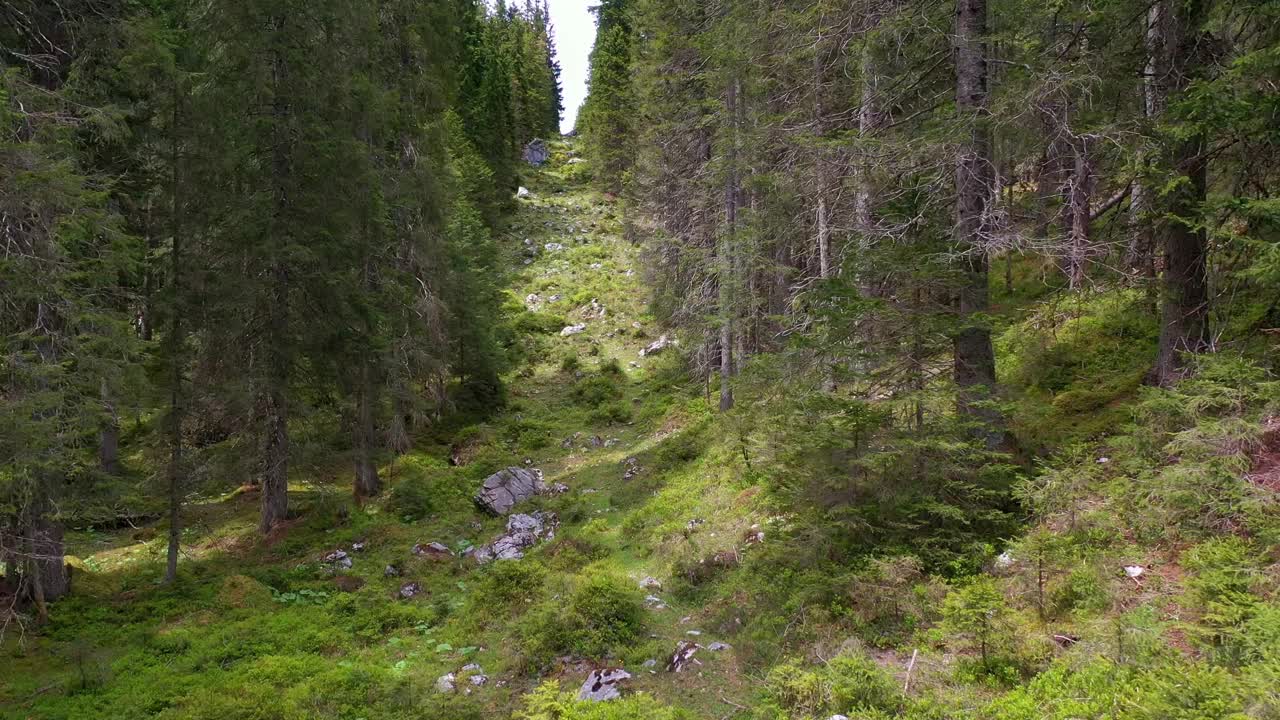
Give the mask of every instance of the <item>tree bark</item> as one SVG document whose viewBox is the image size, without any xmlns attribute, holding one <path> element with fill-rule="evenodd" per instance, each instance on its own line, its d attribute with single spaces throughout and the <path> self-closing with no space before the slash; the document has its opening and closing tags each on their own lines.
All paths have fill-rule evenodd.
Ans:
<svg viewBox="0 0 1280 720">
<path fill-rule="evenodd" d="M 826 127 L 823 97 L 823 48 L 821 36 L 814 45 L 813 81 L 815 133 L 817 137 L 817 145 L 814 165 L 815 173 L 815 202 L 816 241 L 819 259 L 819 278 L 824 279 L 831 278 L 830 225 L 828 214 L 827 193 L 829 184 L 825 143 Z"/>
<path fill-rule="evenodd" d="M 956 216 L 953 240 L 961 255 L 960 264 L 962 278 L 958 296 L 959 328 L 954 337 L 954 377 L 957 387 L 957 411 L 961 415 L 977 422 L 989 447 L 999 444 L 998 414 L 979 403 L 991 398 L 995 387 L 995 363 L 990 331 L 978 316 L 989 311 L 988 273 L 989 269 L 987 220 L 993 177 L 992 141 L 988 115 L 987 0 L 957 0 L 955 64 L 956 76 L 956 100 L 961 122 L 967 123 L 967 131 L 959 149 L 955 176 L 956 192 Z"/>
<path fill-rule="evenodd" d="M 174 89 L 171 137 L 171 193 L 170 202 L 171 236 L 170 269 L 171 280 L 169 356 L 170 368 L 170 411 L 168 428 L 170 449 L 168 480 L 169 526 L 164 584 L 176 581 L 182 529 L 181 522 L 182 493 L 181 484 L 183 445 L 184 396 L 182 385 L 182 375 L 185 339 L 184 315 L 185 303 L 183 276 L 183 239 L 181 171 L 178 136 L 181 118 L 180 102 L 181 94 L 175 81 Z"/>
<path fill-rule="evenodd" d="M 120 431 L 119 417 L 111 398 L 107 382 L 103 379 L 100 386 L 100 393 L 104 414 L 99 436 L 98 460 L 101 471 L 109 475 L 118 475 L 120 471 L 118 456 Z"/>
<path fill-rule="evenodd" d="M 734 372 L 733 350 L 735 337 L 734 326 L 734 258 L 738 200 L 737 135 L 738 128 L 737 107 L 738 103 L 739 81 L 735 77 L 730 83 L 726 98 L 726 111 L 731 139 L 724 191 L 724 226 L 717 254 L 720 275 L 718 283 L 718 299 L 720 318 L 720 386 L 719 409 L 726 412 L 734 406 L 731 378 Z"/>
<path fill-rule="evenodd" d="M 291 361 L 288 345 L 289 275 L 281 247 L 277 244 L 271 274 L 270 296 L 267 304 L 269 357 L 265 391 L 266 399 L 266 414 L 263 475 L 261 497 L 260 531 L 265 534 L 287 517 L 287 485 L 289 450 L 288 423 L 288 391 Z M 288 179 L 292 169 L 290 160 L 291 142 L 285 125 L 290 109 L 284 93 L 289 81 L 288 64 L 280 51 L 276 50 L 272 56 L 273 104 L 272 111 L 274 122 L 272 161 L 275 187 L 275 218 L 278 231 L 287 232 L 290 199 L 287 188 Z M 273 24 L 284 36 L 283 17 L 276 17 Z"/>
<path fill-rule="evenodd" d="M 1095 182 L 1095 177 L 1089 151 L 1089 138 L 1081 136 L 1073 143 L 1074 155 L 1074 169 L 1069 196 L 1069 204 L 1071 217 L 1067 261 L 1067 276 L 1070 289 L 1075 290 L 1080 289 L 1084 283 L 1090 249 L 1091 206 Z"/>
<path fill-rule="evenodd" d="M 357 501 L 378 495 L 381 490 L 381 484 L 377 469 L 376 459 L 376 432 L 373 409 L 377 401 L 375 384 L 371 380 L 369 361 L 365 359 L 362 363 L 360 386 L 357 392 L 356 405 L 356 430 L 355 435 L 356 445 L 354 494 Z"/>
<path fill-rule="evenodd" d="M 1198 136 L 1174 140 L 1169 155 L 1169 164 L 1174 172 L 1184 176 L 1187 181 L 1177 185 L 1165 199 L 1164 212 L 1155 229 L 1163 248 L 1164 267 L 1161 279 L 1161 324 L 1157 359 L 1148 380 L 1165 388 L 1183 376 L 1188 354 L 1202 352 L 1209 347 L 1208 321 L 1207 234 L 1198 221 L 1198 212 L 1206 197 L 1208 165 L 1204 156 L 1205 138 Z M 1205 0 L 1175 3 L 1170 0 L 1160 0 L 1152 7 L 1148 30 L 1148 80 L 1151 84 L 1149 107 L 1154 113 L 1162 112 L 1171 94 L 1185 90 L 1200 64 L 1199 25 L 1207 8 Z"/>
</svg>

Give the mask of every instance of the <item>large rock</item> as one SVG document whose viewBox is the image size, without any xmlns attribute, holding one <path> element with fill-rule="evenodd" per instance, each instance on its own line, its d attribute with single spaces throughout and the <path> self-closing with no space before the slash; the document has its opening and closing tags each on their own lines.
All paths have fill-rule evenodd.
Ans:
<svg viewBox="0 0 1280 720">
<path fill-rule="evenodd" d="M 544 164 L 550 157 L 550 151 L 546 144 L 543 140 L 535 138 L 524 147 L 523 154 L 524 161 L 536 167 Z"/>
<path fill-rule="evenodd" d="M 631 677 L 629 673 L 619 668 L 611 669 L 598 669 L 591 672 L 583 683 L 578 695 L 578 700 L 605 701 L 621 697 L 620 684 Z"/>
<path fill-rule="evenodd" d="M 507 515 L 515 505 L 541 492 L 544 488 L 542 471 L 532 468 L 509 467 L 486 478 L 481 488 L 475 497 L 475 502 L 483 509 L 497 515 Z"/>
<path fill-rule="evenodd" d="M 508 519 L 506 532 L 488 544 L 474 549 L 469 553 L 477 563 L 483 564 L 495 560 L 511 560 L 523 557 L 523 552 L 539 542 L 553 538 L 558 522 L 554 513 L 538 511 L 531 514 L 512 514 Z"/>
<path fill-rule="evenodd" d="M 647 346 L 638 353 L 642 357 L 652 356 L 659 353 L 671 346 L 675 344 L 675 341 L 670 339 L 664 334 L 655 341 Z"/>
</svg>

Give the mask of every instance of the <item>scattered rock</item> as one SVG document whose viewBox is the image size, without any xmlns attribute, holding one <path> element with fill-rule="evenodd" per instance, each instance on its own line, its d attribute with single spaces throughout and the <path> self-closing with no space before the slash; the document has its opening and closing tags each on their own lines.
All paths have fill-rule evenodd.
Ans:
<svg viewBox="0 0 1280 720">
<path fill-rule="evenodd" d="M 437 559 L 452 557 L 454 554 L 448 547 L 441 543 L 433 542 L 426 544 L 415 544 L 411 551 L 414 555 L 427 557 Z"/>
<path fill-rule="evenodd" d="M 530 311 L 535 310 L 540 306 L 541 298 L 535 293 L 529 293 L 525 299 L 525 305 Z"/>
<path fill-rule="evenodd" d="M 538 167 L 546 163 L 550 156 L 550 151 L 545 142 L 541 139 L 535 138 L 525 145 L 522 154 L 523 160 L 527 163 L 533 166 Z"/>
<path fill-rule="evenodd" d="M 657 579 L 651 576 L 647 576 L 640 581 L 639 586 L 644 589 L 653 590 L 662 590 L 662 583 Z"/>
<path fill-rule="evenodd" d="M 703 633 L 699 630 L 688 630 L 685 635 L 694 636 L 699 636 Z"/>
<path fill-rule="evenodd" d="M 546 487 L 545 494 L 550 495 L 554 495 L 563 494 L 569 491 L 570 488 L 566 485 L 562 483 L 556 482 Z"/>
<path fill-rule="evenodd" d="M 506 533 L 500 536 L 487 545 L 479 547 L 468 553 L 478 563 L 482 564 L 495 560 L 520 559 L 523 555 L 523 551 L 541 541 L 553 538 L 558 521 L 554 513 L 539 511 L 530 514 L 513 514 L 508 519 Z"/>
<path fill-rule="evenodd" d="M 650 668 L 655 667 L 657 663 L 656 659 L 651 658 L 646 660 L 641 665 L 646 668 Z"/>
<path fill-rule="evenodd" d="M 721 642 L 717 641 L 709 644 L 706 648 L 710 651 L 717 652 L 730 649 L 731 645 Z"/>
<path fill-rule="evenodd" d="M 610 438 L 605 440 L 602 447 L 608 448 L 612 447 L 620 443 L 620 440 L 617 438 Z"/>
<path fill-rule="evenodd" d="M 638 352 L 641 357 L 645 357 L 657 354 L 663 351 L 676 343 L 665 334 Z"/>
<path fill-rule="evenodd" d="M 577 324 L 564 327 L 560 334 L 562 337 L 566 337 L 579 334 L 585 331 L 587 326 L 584 322 L 583 324 Z"/>
<path fill-rule="evenodd" d="M 627 457 L 624 461 L 624 470 L 623 479 L 628 481 L 631 480 L 639 474 L 641 470 L 638 459 L 633 456 L 631 457 Z"/>
<path fill-rule="evenodd" d="M 694 518 L 687 522 L 685 530 L 686 533 L 690 533 L 696 530 L 700 526 L 707 522 L 701 518 Z"/>
<path fill-rule="evenodd" d="M 597 319 L 603 319 L 607 314 L 607 308 L 598 302 L 598 299 L 594 298 L 587 304 L 582 306 L 575 310 L 575 313 L 584 320 Z"/>
<path fill-rule="evenodd" d="M 543 476 L 541 470 L 516 467 L 509 467 L 488 477 L 475 497 L 475 502 L 483 509 L 497 515 L 507 515 L 513 506 L 543 491 Z"/>
<path fill-rule="evenodd" d="M 331 552 L 325 555 L 321 559 L 322 562 L 330 566 L 330 569 L 335 571 L 339 569 L 351 569 L 353 562 L 348 553 L 340 549 Z"/>
<path fill-rule="evenodd" d="M 1136 579 L 1142 576 L 1146 572 L 1144 567 L 1137 565 L 1128 565 L 1124 567 L 1125 574 L 1130 578 Z"/>
<path fill-rule="evenodd" d="M 603 268 L 602 263 L 597 262 L 595 263 L 591 263 L 589 267 L 591 269 L 598 270 Z"/>
<path fill-rule="evenodd" d="M 410 599 L 421 593 L 422 589 L 419 583 L 415 582 L 408 582 L 401 586 L 398 592 L 400 599 Z"/>
<path fill-rule="evenodd" d="M 648 595 L 645 599 L 647 606 L 655 610 L 662 610 L 666 608 L 665 602 L 659 597 L 655 595 Z"/>
<path fill-rule="evenodd" d="M 544 248 L 548 251 L 553 252 L 559 251 L 564 249 L 564 245 L 560 243 L 552 242 L 544 244 Z"/>
<path fill-rule="evenodd" d="M 354 541 L 350 549 L 354 552 L 361 552 L 365 549 L 366 545 L 365 541 Z"/>
<path fill-rule="evenodd" d="M 455 691 L 455 687 L 456 677 L 454 673 L 448 673 L 439 677 L 436 682 L 436 690 L 440 693 L 451 693 Z"/>
<path fill-rule="evenodd" d="M 755 524 L 748 530 L 744 537 L 744 541 L 748 544 L 755 544 L 762 543 L 765 538 L 765 534 L 758 524 Z"/>
<path fill-rule="evenodd" d="M 682 640 L 678 644 L 667 663 L 665 669 L 669 672 L 682 672 L 692 664 L 702 664 L 694 658 L 697 650 L 701 648 L 697 643 L 689 640 Z"/>
<path fill-rule="evenodd" d="M 518 198 L 524 198 L 529 197 L 530 193 L 528 189 L 522 186 L 518 188 L 516 196 Z"/>
<path fill-rule="evenodd" d="M 996 557 L 994 564 L 997 569 L 1006 569 L 1012 566 L 1015 562 L 1015 558 L 1010 550 L 1006 550 Z"/>
<path fill-rule="evenodd" d="M 401 575 L 401 571 L 400 568 L 393 564 L 385 566 L 384 573 L 384 577 L 397 577 Z"/>
<path fill-rule="evenodd" d="M 578 700 L 601 701 L 607 701 L 621 697 L 620 683 L 632 677 L 629 673 L 619 668 L 593 670 L 587 677 L 580 690 L 578 696 Z"/>
</svg>

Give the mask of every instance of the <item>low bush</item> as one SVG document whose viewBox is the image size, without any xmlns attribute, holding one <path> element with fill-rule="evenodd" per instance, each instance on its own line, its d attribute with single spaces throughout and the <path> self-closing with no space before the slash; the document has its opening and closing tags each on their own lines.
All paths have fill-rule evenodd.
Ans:
<svg viewBox="0 0 1280 720">
<path fill-rule="evenodd" d="M 576 579 L 566 599 L 553 597 L 545 601 L 526 617 L 519 630 L 524 656 L 531 669 L 546 666 L 555 656 L 567 654 L 596 658 L 615 657 L 624 649 L 642 637 L 646 627 L 645 611 L 638 588 L 624 578 L 601 572 L 592 572 Z"/>
</svg>

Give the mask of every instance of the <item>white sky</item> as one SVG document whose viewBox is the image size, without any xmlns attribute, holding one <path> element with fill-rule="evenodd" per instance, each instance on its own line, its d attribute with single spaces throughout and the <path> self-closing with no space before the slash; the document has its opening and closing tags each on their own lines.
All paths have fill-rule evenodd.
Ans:
<svg viewBox="0 0 1280 720">
<path fill-rule="evenodd" d="M 588 57 L 593 44 L 596 30 L 593 16 L 587 9 L 597 4 L 596 0 L 549 0 L 549 9 L 554 32 L 558 59 L 562 68 L 561 79 L 565 109 L 561 124 L 562 133 L 573 129 L 579 108 L 586 96 L 588 75 Z"/>
</svg>

